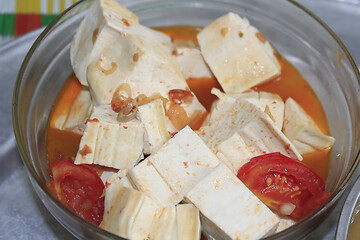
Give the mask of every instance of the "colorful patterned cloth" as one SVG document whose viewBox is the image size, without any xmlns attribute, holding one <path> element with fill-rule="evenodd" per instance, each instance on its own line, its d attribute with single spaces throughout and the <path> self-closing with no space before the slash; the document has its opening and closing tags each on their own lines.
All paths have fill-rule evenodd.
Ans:
<svg viewBox="0 0 360 240">
<path fill-rule="evenodd" d="M 0 0 L 0 46 L 16 37 L 20 36 L 28 32 L 46 25 L 52 21 L 58 14 L 62 12 L 76 2 L 78 0 Z"/>
</svg>

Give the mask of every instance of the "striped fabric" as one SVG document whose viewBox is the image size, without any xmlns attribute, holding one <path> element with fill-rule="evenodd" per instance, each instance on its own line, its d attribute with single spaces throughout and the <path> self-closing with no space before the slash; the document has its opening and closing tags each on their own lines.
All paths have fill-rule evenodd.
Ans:
<svg viewBox="0 0 360 240">
<path fill-rule="evenodd" d="M 76 2 L 78 0 L 0 0 L 0 45 L 14 38 L 22 35 L 28 32 L 46 25 L 52 21 L 58 14 L 62 12 Z"/>
</svg>

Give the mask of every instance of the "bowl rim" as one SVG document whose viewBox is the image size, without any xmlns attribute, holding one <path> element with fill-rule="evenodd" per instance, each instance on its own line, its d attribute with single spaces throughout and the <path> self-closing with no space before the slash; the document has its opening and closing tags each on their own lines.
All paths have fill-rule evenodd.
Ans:
<svg viewBox="0 0 360 240">
<path fill-rule="evenodd" d="M 28 174 L 31 178 L 30 180 L 34 180 L 41 191 L 45 193 L 49 197 L 51 202 L 55 203 L 62 211 L 80 221 L 81 225 L 84 225 L 92 230 L 112 239 L 124 239 L 93 224 L 85 220 L 69 209 L 48 190 L 48 188 L 39 177 L 31 163 L 31 158 L 26 149 L 22 143 L 22 134 L 18 125 L 19 116 L 18 103 L 19 92 L 23 77 L 29 62 L 41 41 L 64 16 L 79 5 L 83 4 L 86 2 L 91 3 L 95 0 L 80 0 L 68 8 L 60 14 L 49 24 L 46 27 L 36 39 L 27 53 L 22 63 L 17 76 L 14 88 L 12 102 L 12 118 L 14 134 L 22 160 L 26 166 Z M 338 201 L 353 175 L 360 161 L 360 146 L 356 146 L 354 150 L 355 157 L 354 162 L 350 167 L 347 173 L 344 177 L 342 181 L 324 204 L 311 214 L 294 225 L 278 233 L 276 233 L 268 237 L 270 239 L 278 237 L 282 237 L 293 231 L 295 228 L 299 228 L 306 223 L 326 211 L 325 207 L 329 205 L 333 205 Z M 325 29 L 336 42 L 350 63 L 357 79 L 358 85 L 360 85 L 360 73 L 356 63 L 346 47 L 337 35 L 326 23 L 304 6 L 294 0 L 285 0 L 305 13 L 311 18 L 320 24 L 321 27 Z M 173 6 L 174 2 L 162 0 L 156 0 L 152 3 L 162 3 L 162 8 L 166 5 Z M 234 2 L 227 0 L 210 0 L 214 3 L 234 3 Z M 182 2 L 182 4 L 189 2 L 204 2 L 204 0 L 186 0 Z M 139 0 L 138 2 L 151 2 L 149 1 Z M 161 5 L 155 5 L 158 7 Z M 31 181 L 33 185 L 35 183 Z M 59 221 L 62 225 L 64 224 Z"/>
<path fill-rule="evenodd" d="M 337 224 L 336 234 L 335 238 L 337 239 L 341 239 L 348 236 L 349 226 L 350 228 L 351 223 L 351 219 L 354 213 L 354 211 L 358 205 L 360 200 L 360 176 L 358 176 L 349 193 L 346 198 L 341 210 L 339 217 L 339 220 Z"/>
</svg>

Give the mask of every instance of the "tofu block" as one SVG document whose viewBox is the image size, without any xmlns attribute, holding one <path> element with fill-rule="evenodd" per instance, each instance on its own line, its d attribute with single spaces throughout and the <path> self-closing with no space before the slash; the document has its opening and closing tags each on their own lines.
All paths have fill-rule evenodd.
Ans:
<svg viewBox="0 0 360 240">
<path fill-rule="evenodd" d="M 217 158 L 196 133 L 192 131 L 190 127 L 187 126 L 179 132 L 172 138 L 160 149 L 154 154 L 148 157 L 147 160 L 152 163 L 157 171 L 170 187 L 171 190 L 180 196 L 183 196 L 205 176 L 216 166 L 220 163 Z"/>
<path fill-rule="evenodd" d="M 224 163 L 221 163 L 209 174 L 198 183 L 185 197 L 194 204 L 205 218 L 204 224 L 213 225 L 207 228 L 210 232 L 208 233 L 221 237 L 218 239 L 248 239 L 246 240 L 258 239 L 274 233 L 279 223 L 279 218 L 258 199 L 226 166 Z"/>
<path fill-rule="evenodd" d="M 233 13 L 228 13 L 206 26 L 197 36 L 198 41 L 200 46 L 201 52 L 206 62 L 218 80 L 220 84 L 226 93 L 240 93 L 256 85 L 264 82 L 280 74 L 281 68 L 274 54 L 273 48 L 261 33 L 254 27 L 249 24 L 248 20 Z"/>
<path fill-rule="evenodd" d="M 233 98 L 232 103 L 236 99 L 240 98 L 245 100 L 255 105 L 268 115 L 278 129 L 281 130 L 282 128 L 284 116 L 284 103 L 281 97 L 277 94 L 270 93 L 266 92 L 249 92 L 238 94 L 225 94 L 221 92 L 217 89 L 212 89 L 212 93 L 222 99 L 226 98 Z"/>
<path fill-rule="evenodd" d="M 92 109 L 92 105 L 90 93 L 88 89 L 84 87 L 83 87 L 73 103 L 70 109 L 64 109 L 60 116 L 56 119 L 55 124 L 55 128 L 62 130 L 75 128 L 80 126 L 83 125 L 90 115 Z"/>
<path fill-rule="evenodd" d="M 75 164 L 97 164 L 118 169 L 127 168 L 129 169 L 135 166 L 142 157 L 143 147 L 143 139 L 145 130 L 143 125 L 140 121 L 136 121 L 125 123 L 117 123 L 101 122 L 97 119 L 88 120 L 85 131 L 80 143 L 78 152 L 75 160 Z"/>
<path fill-rule="evenodd" d="M 144 142 L 148 144 L 146 144 L 145 149 L 145 153 L 152 154 L 156 152 L 163 144 L 167 142 L 170 138 L 169 134 L 167 130 L 165 112 L 162 100 L 158 99 L 138 107 L 138 114 L 139 118 L 144 125 L 146 134 L 145 134 L 147 141 Z"/>
<path fill-rule="evenodd" d="M 149 240 L 162 240 L 177 239 L 177 223 L 176 206 L 168 206 L 163 209 L 163 210 L 161 214 L 155 219 L 152 225 L 149 237 Z"/>
<path fill-rule="evenodd" d="M 135 189 L 128 177 L 128 169 L 120 169 L 118 172 L 110 174 L 112 175 L 106 179 L 105 183 L 104 183 L 106 187 L 110 186 L 112 184 L 119 184 L 127 188 L 130 188 Z M 102 180 L 103 178 L 104 173 L 107 175 L 112 172 L 104 172 L 101 176 Z"/>
<path fill-rule="evenodd" d="M 148 97 L 159 96 L 169 100 L 169 91 L 174 89 L 187 90 L 188 86 L 184 77 L 181 72 L 180 67 L 175 58 L 171 55 L 172 47 L 171 39 L 164 34 L 146 27 L 139 24 L 137 17 L 132 13 L 113 0 L 100 0 L 94 2 L 88 14 L 83 21 L 76 34 L 71 45 L 71 60 L 74 71 L 82 84 L 88 85 L 93 97 L 93 103 L 96 105 L 109 105 L 114 95 L 120 87 L 124 84 L 128 85 L 133 99 L 142 94 Z M 190 119 L 198 112 L 205 113 L 205 109 L 195 96 L 191 103 L 181 104 Z M 168 103 L 166 111 L 171 106 Z"/>
<path fill-rule="evenodd" d="M 281 217 L 280 220 L 279 224 L 275 232 L 280 232 L 290 227 L 296 223 L 294 220 L 288 217 Z"/>
<path fill-rule="evenodd" d="M 253 104 L 241 99 L 234 99 L 226 96 L 220 101 L 225 101 L 225 103 L 221 103 L 214 109 L 214 113 L 211 117 L 208 125 L 201 128 L 197 132 L 200 136 L 213 152 L 222 154 L 222 159 L 226 158 L 225 162 L 233 172 L 237 172 L 239 168 L 253 157 L 264 154 L 274 152 L 279 152 L 291 158 L 295 159 L 302 160 L 302 156 L 298 153 L 296 149 L 283 133 L 276 127 L 270 117 Z"/>
<path fill-rule="evenodd" d="M 201 234 L 201 227 L 199 210 L 193 205 L 191 204 L 180 204 L 176 206 L 177 214 L 177 240 L 200 240 Z"/>
<path fill-rule="evenodd" d="M 89 13 L 82 23 L 77 32 L 72 43 L 71 50 L 71 60 L 74 71 L 82 84 L 88 85 L 92 91 L 94 99 L 98 104 L 110 104 L 115 89 L 123 83 L 129 83 L 134 97 L 140 94 L 144 94 L 149 97 L 154 93 L 159 93 L 166 96 L 170 89 L 183 89 L 187 86 L 176 61 L 171 55 L 172 45 L 169 37 L 159 32 L 143 26 L 139 24 L 138 19 L 133 13 L 123 7 L 114 0 L 100 0 L 94 2 Z"/>
<path fill-rule="evenodd" d="M 335 140 L 332 136 L 328 136 L 321 131 L 316 124 L 307 113 L 303 110 L 299 104 L 295 102 L 292 98 L 288 98 L 285 103 L 285 117 L 283 129 L 284 133 L 295 146 L 301 154 L 305 154 L 313 152 L 317 150 L 323 150 L 332 147 L 335 142 Z"/>
<path fill-rule="evenodd" d="M 176 54 L 176 59 L 180 66 L 181 71 L 185 78 L 185 79 L 192 78 L 209 78 L 213 77 L 213 75 L 203 58 L 199 49 L 195 48 L 183 47 L 178 47 L 180 48 L 176 48 L 177 56 Z"/>
<path fill-rule="evenodd" d="M 119 183 L 114 183 L 107 186 L 105 192 L 105 207 L 103 220 L 100 225 L 100 227 L 117 235 L 124 238 L 138 240 L 146 239 L 150 233 L 151 227 L 156 218 L 161 214 L 163 208 L 140 192 L 131 188 L 127 188 Z"/>
<path fill-rule="evenodd" d="M 267 114 L 274 123 L 276 127 L 280 130 L 282 129 L 283 122 L 284 116 L 284 103 L 282 99 L 279 95 L 266 92 L 259 92 L 260 108 L 263 111 Z"/>
<path fill-rule="evenodd" d="M 178 194 L 177 192 L 173 192 L 164 180 L 156 170 L 148 159 L 146 159 L 140 163 L 128 172 L 131 180 L 138 189 L 156 202 L 164 206 L 172 206 L 180 202 L 183 198 L 183 196 Z"/>
</svg>

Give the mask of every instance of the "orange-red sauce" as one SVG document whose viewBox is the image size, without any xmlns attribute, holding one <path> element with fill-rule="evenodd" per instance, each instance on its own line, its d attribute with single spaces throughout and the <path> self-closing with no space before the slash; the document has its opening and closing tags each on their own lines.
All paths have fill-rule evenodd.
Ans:
<svg viewBox="0 0 360 240">
<path fill-rule="evenodd" d="M 252 88 L 257 91 L 265 91 L 279 94 L 285 100 L 290 97 L 297 101 L 314 120 L 322 131 L 328 134 L 329 132 L 327 121 L 321 105 L 314 92 L 298 71 L 288 62 L 280 56 L 277 57 L 282 67 L 282 72 L 280 76 L 268 82 Z M 54 105 L 50 118 L 50 123 L 47 132 L 47 138 L 46 145 L 49 165 L 56 161 L 60 151 L 66 158 L 74 158 L 76 155 L 81 136 L 73 133 L 54 129 L 54 122 L 64 109 L 70 109 L 71 105 L 80 91 L 81 87 L 75 76 L 72 75 L 62 89 Z M 207 110 L 210 110 L 212 102 L 217 99 L 209 91 L 214 87 L 221 88 L 215 78 L 203 78 L 201 79 L 188 79 L 187 81 L 190 88 L 195 94 L 201 103 L 205 106 Z M 328 151 L 319 151 L 304 156 L 303 164 L 305 163 L 322 177 L 326 179 L 329 167 L 329 162 Z M 169 35 L 174 40 L 180 40 L 191 41 L 197 44 L 196 35 L 201 29 L 197 27 L 181 26 L 174 27 L 163 27 L 157 29 Z"/>
</svg>

